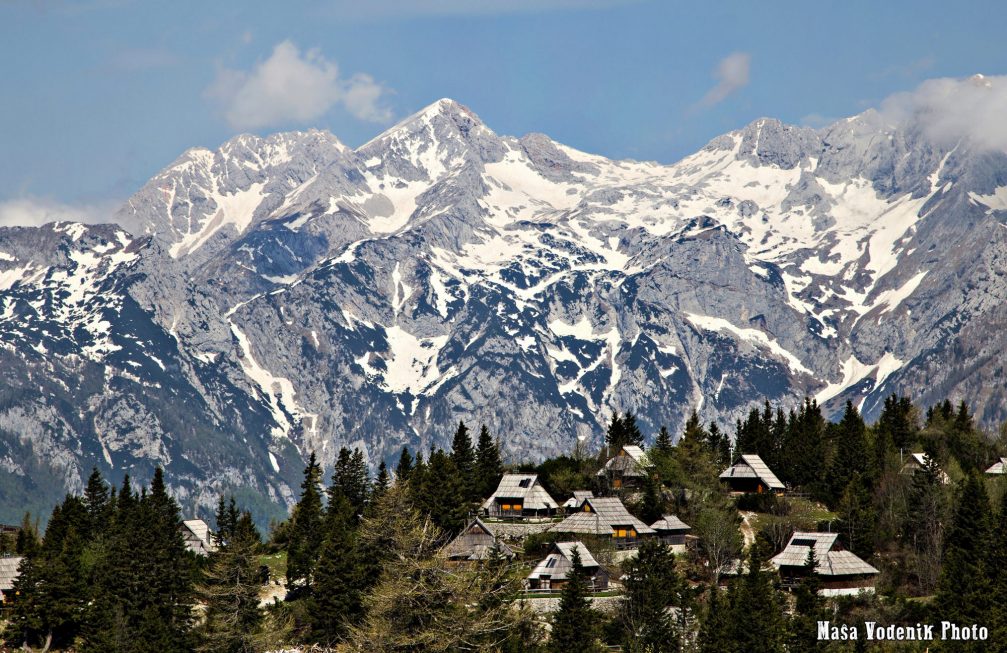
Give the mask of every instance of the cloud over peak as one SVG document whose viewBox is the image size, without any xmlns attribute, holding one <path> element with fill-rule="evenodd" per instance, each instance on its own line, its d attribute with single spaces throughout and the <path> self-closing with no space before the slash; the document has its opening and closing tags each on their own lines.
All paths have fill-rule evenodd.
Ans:
<svg viewBox="0 0 1007 653">
<path fill-rule="evenodd" d="M 893 95 L 882 101 L 880 114 L 890 123 L 897 125 L 913 123 L 919 126 L 930 139 L 943 144 L 952 144 L 962 140 L 968 140 L 973 146 L 988 149 L 1007 150 L 1007 80 L 1007 76 L 991 76 L 976 75 L 964 79 L 941 78 L 925 81 L 914 90 Z"/>
<path fill-rule="evenodd" d="M 293 123 L 305 123 L 317 119 L 339 104 L 357 119 L 375 122 L 386 122 L 392 118 L 392 112 L 380 102 L 390 91 L 367 74 L 359 73 L 347 78 L 341 77 L 338 64 L 327 59 L 316 48 L 303 53 L 288 39 L 276 45 L 269 58 L 256 64 L 250 72 L 221 67 L 215 80 L 206 90 L 206 96 L 218 103 L 229 125 L 237 130 L 264 128 Z"/>
</svg>

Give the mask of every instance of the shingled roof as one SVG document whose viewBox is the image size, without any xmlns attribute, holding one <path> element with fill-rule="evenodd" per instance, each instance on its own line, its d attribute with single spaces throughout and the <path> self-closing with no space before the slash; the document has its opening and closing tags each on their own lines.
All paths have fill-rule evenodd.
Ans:
<svg viewBox="0 0 1007 653">
<path fill-rule="evenodd" d="M 194 553 L 205 556 L 216 550 L 211 531 L 208 525 L 201 519 L 183 520 L 183 535 L 187 548 Z"/>
<path fill-rule="evenodd" d="M 504 474 L 495 492 L 482 504 L 484 509 L 490 509 L 497 498 L 516 499 L 521 499 L 524 510 L 534 510 L 538 511 L 558 508 L 558 504 L 538 482 L 537 474 Z"/>
<path fill-rule="evenodd" d="M 573 492 L 573 496 L 563 504 L 563 508 L 576 508 L 582 505 L 583 501 L 594 496 L 593 492 L 589 490 L 578 490 Z"/>
<path fill-rule="evenodd" d="M 492 550 L 495 544 L 501 556 L 508 558 L 513 558 L 515 554 L 507 545 L 499 541 L 492 529 L 479 518 L 475 518 L 462 531 L 458 536 L 442 549 L 441 554 L 445 557 L 456 560 L 468 560 L 472 561 L 489 559 Z"/>
<path fill-rule="evenodd" d="M 1007 457 L 1000 457 L 995 463 L 985 470 L 985 474 L 996 475 L 1001 475 L 1007 473 Z"/>
<path fill-rule="evenodd" d="M 619 498 L 613 497 L 594 497 L 585 499 L 584 503 L 591 510 L 582 510 L 571 515 L 551 528 L 551 531 L 563 533 L 583 533 L 597 535 L 611 535 L 613 527 L 617 526 L 632 527 L 638 535 L 655 534 L 656 531 L 629 513 Z"/>
<path fill-rule="evenodd" d="M 13 584 L 19 575 L 19 566 L 23 558 L 21 557 L 0 557 L 0 599 L 2 599 L 4 593 L 10 592 L 13 588 Z"/>
<path fill-rule="evenodd" d="M 572 569 L 573 550 L 578 550 L 582 565 L 589 573 L 600 566 L 585 545 L 577 541 L 556 543 L 553 549 L 535 568 L 527 578 L 532 579 L 537 579 L 546 574 L 553 580 L 565 580 Z"/>
<path fill-rule="evenodd" d="M 645 452 L 641 447 L 633 445 L 626 445 L 621 448 L 617 455 L 609 459 L 604 467 L 596 473 L 597 476 L 604 476 L 609 472 L 618 472 L 623 476 L 644 476 L 646 473 L 646 467 L 652 466 Z"/>
<path fill-rule="evenodd" d="M 843 550 L 832 551 L 838 537 L 838 533 L 794 532 L 789 543 L 781 553 L 771 559 L 771 563 L 778 568 L 786 566 L 793 567 L 801 567 L 806 564 L 808 553 L 811 548 L 815 549 L 816 573 L 822 576 L 868 575 L 881 573 L 878 570 L 851 552 Z"/>
<path fill-rule="evenodd" d="M 759 479 L 771 490 L 782 490 L 786 487 L 776 476 L 759 456 L 754 454 L 746 454 L 741 456 L 740 460 L 721 474 L 719 479 L 746 478 Z"/>
<path fill-rule="evenodd" d="M 692 528 L 675 515 L 664 515 L 662 518 L 651 524 L 651 528 L 657 531 L 670 531 L 674 530 L 678 531 L 683 530 L 690 530 Z"/>
</svg>

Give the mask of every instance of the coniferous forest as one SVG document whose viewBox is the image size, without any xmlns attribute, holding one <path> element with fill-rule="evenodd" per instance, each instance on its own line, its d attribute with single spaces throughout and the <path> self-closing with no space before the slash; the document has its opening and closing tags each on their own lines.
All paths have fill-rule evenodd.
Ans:
<svg viewBox="0 0 1007 653">
<path fill-rule="evenodd" d="M 19 573 L 1 607 L 6 650 L 144 653 L 304 651 L 668 652 L 841 651 L 1007 650 L 1007 509 L 1004 474 L 992 473 L 1007 450 L 1006 431 L 986 433 L 977 428 L 966 404 L 945 402 L 925 409 L 893 394 L 876 422 L 867 425 L 851 403 L 837 422 L 829 422 L 812 399 L 789 411 L 764 403 L 734 425 L 703 424 L 694 413 L 681 434 L 641 432 L 632 413 L 614 414 L 601 450 L 581 450 L 534 464 L 505 464 L 499 441 L 485 425 L 475 434 L 459 422 L 450 450 L 402 451 L 398 459 L 371 470 L 361 451 L 342 449 L 332 470 L 324 470 L 310 455 L 297 502 L 286 521 L 260 525 L 231 497 L 222 497 L 211 521 L 212 543 L 208 556 L 195 553 L 186 545 L 179 508 L 157 469 L 149 488 L 92 473 L 82 496 L 68 496 L 50 513 L 42 535 L 32 515 L 0 539 L 2 554 L 20 556 Z M 563 518 L 592 506 L 566 500 L 576 491 L 615 499 L 645 526 L 674 515 L 690 529 L 682 547 L 634 531 L 627 537 L 563 532 Z M 875 568 L 870 590 L 830 595 L 813 546 L 798 566 L 808 573 L 783 573 L 772 562 L 797 534 L 836 534 L 837 547 Z M 483 508 L 506 472 L 533 478 L 558 505 L 546 515 L 499 517 Z M 758 456 L 785 486 L 785 490 L 734 492 L 719 476 L 744 456 Z M 935 641 L 866 641 L 866 625 L 938 624 Z M 644 475 L 632 487 L 610 482 L 611 461 L 635 447 L 645 448 Z M 564 583 L 535 589 L 526 582 L 533 567 L 567 551 Z M 453 540 L 483 527 L 493 540 L 465 560 L 446 553 Z M 942 621 L 987 629 L 985 639 L 941 640 Z M 839 633 L 858 628 L 857 640 L 821 636 L 825 620 Z M 576 539 L 582 546 L 557 546 Z"/>
</svg>

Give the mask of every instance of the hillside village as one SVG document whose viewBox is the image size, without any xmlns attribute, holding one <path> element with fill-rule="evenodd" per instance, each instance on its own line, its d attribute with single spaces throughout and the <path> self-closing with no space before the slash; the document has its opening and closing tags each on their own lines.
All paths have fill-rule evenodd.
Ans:
<svg viewBox="0 0 1007 653">
<path fill-rule="evenodd" d="M 475 439 L 460 422 L 450 451 L 403 452 L 391 470 L 383 461 L 372 479 L 362 452 L 342 449 L 327 485 L 313 454 L 307 464 L 298 502 L 287 521 L 271 524 L 267 541 L 234 498 L 222 498 L 211 527 L 203 519 L 182 519 L 158 472 L 149 488 L 134 488 L 127 477 L 116 491 L 94 472 L 83 497 L 70 496 L 54 509 L 42 538 L 30 517 L 0 534 L 0 577 L 5 643 L 12 649 L 86 651 L 272 651 L 301 649 L 343 651 L 755 651 L 854 650 L 856 642 L 818 642 L 817 623 L 916 623 L 938 618 L 989 625 L 991 641 L 1007 634 L 990 598 L 1007 596 L 1007 505 L 1003 502 L 1007 441 L 977 430 L 965 404 L 943 403 L 922 412 L 907 399 L 891 396 L 877 423 L 867 426 L 851 403 L 839 423 L 829 423 L 811 399 L 788 412 L 765 403 L 736 424 L 734 436 L 693 416 L 677 439 L 665 429 L 645 438 L 631 413 L 613 414 L 602 450 L 505 467 L 498 442 L 484 425 Z M 924 650 L 920 642 L 904 642 L 884 650 Z"/>
</svg>

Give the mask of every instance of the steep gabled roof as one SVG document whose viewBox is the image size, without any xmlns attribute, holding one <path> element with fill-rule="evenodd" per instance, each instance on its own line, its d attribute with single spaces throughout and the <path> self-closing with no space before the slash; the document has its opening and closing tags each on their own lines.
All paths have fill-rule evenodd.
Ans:
<svg viewBox="0 0 1007 653">
<path fill-rule="evenodd" d="M 647 468 L 651 466 L 649 459 L 644 451 L 641 447 L 633 445 L 624 445 L 616 455 L 609 459 L 604 467 L 597 472 L 597 476 L 603 476 L 609 472 L 618 471 L 624 476 L 644 476 Z"/>
<path fill-rule="evenodd" d="M 217 549 L 212 537 L 212 533 L 208 525 L 201 519 L 183 520 L 184 529 L 183 534 L 185 538 L 187 547 L 196 554 L 204 555 Z"/>
<path fill-rule="evenodd" d="M 737 463 L 726 470 L 720 475 L 719 479 L 744 478 L 760 479 L 769 489 L 785 489 L 784 485 L 769 468 L 759 456 L 754 454 L 741 455 L 741 459 Z"/>
<path fill-rule="evenodd" d="M 585 499 L 584 504 L 590 507 L 589 511 L 580 511 L 573 514 L 554 526 L 550 530 L 554 532 L 567 533 L 580 533 L 610 536 L 614 526 L 632 527 L 640 535 L 657 533 L 653 529 L 629 513 L 621 501 L 615 497 L 595 497 Z"/>
<path fill-rule="evenodd" d="M 651 524 L 651 528 L 657 531 L 686 530 L 690 530 L 692 528 L 675 515 L 664 515 L 662 518 Z"/>
<path fill-rule="evenodd" d="M 538 482 L 536 474 L 504 474 L 495 492 L 483 504 L 483 509 L 490 509 L 496 498 L 521 499 L 523 508 L 527 510 L 540 510 L 555 509 L 559 507 L 555 501 Z"/>
<path fill-rule="evenodd" d="M 592 491 L 588 490 L 578 490 L 573 492 L 573 496 L 563 504 L 563 508 L 575 508 L 580 506 L 585 499 L 591 498 L 594 496 Z"/>
<path fill-rule="evenodd" d="M 572 569 L 573 550 L 577 549 L 580 555 L 582 566 L 590 573 L 599 567 L 598 563 L 584 544 L 577 541 L 556 543 L 552 550 L 535 568 L 527 578 L 532 579 L 538 579 L 545 574 L 553 580 L 565 580 Z"/>
<path fill-rule="evenodd" d="M 484 560 L 489 558 L 495 544 L 502 556 L 509 558 L 513 558 L 515 554 L 507 545 L 499 541 L 490 527 L 477 517 L 466 526 L 458 536 L 442 549 L 441 555 L 447 558 L 473 560 Z"/>
<path fill-rule="evenodd" d="M 771 559 L 771 563 L 778 568 L 785 566 L 794 567 L 801 567 L 805 565 L 809 550 L 814 547 L 816 562 L 816 574 L 824 576 L 832 576 L 878 574 L 878 570 L 851 552 L 842 550 L 832 551 L 838 537 L 837 533 L 795 532 L 783 551 Z"/>
</svg>

